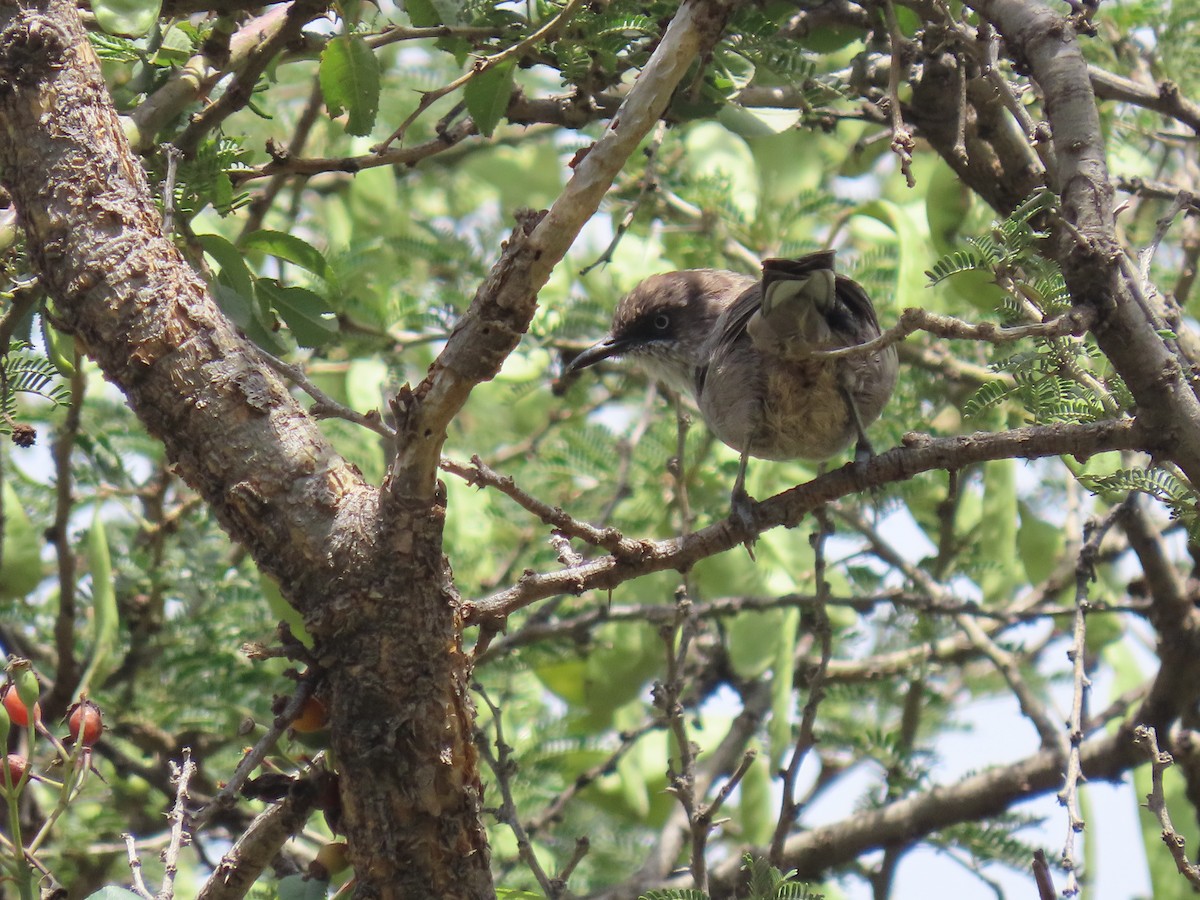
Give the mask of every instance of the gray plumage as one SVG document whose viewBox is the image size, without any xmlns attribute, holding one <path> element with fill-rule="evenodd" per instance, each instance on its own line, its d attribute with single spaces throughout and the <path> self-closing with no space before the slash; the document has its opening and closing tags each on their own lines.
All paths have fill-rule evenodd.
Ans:
<svg viewBox="0 0 1200 900">
<path fill-rule="evenodd" d="M 858 440 L 858 457 L 871 454 L 864 428 L 877 418 L 894 390 L 899 370 L 894 346 L 872 353 L 832 359 L 815 354 L 866 343 L 881 333 L 872 303 L 859 284 L 833 271 L 834 251 L 822 251 L 795 260 L 767 259 L 761 280 L 718 269 L 683 270 L 643 279 L 618 305 L 608 336 L 579 355 L 567 370 L 572 373 L 611 356 L 632 358 L 658 380 L 695 398 L 705 422 L 720 440 L 742 453 L 742 467 L 735 490 L 735 508 L 744 497 L 743 482 L 746 455 L 769 459 L 826 460 Z"/>
</svg>

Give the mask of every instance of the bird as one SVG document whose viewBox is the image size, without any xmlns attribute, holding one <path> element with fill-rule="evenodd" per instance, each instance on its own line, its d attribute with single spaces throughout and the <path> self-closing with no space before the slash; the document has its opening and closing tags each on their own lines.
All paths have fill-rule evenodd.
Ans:
<svg viewBox="0 0 1200 900">
<path fill-rule="evenodd" d="M 744 485 L 748 459 L 823 461 L 856 443 L 855 460 L 864 462 L 874 454 L 865 429 L 878 418 L 895 388 L 899 366 L 894 345 L 835 358 L 820 354 L 868 343 L 882 334 L 872 301 L 859 283 L 834 271 L 835 251 L 825 249 L 794 259 L 764 259 L 760 278 L 719 269 L 691 269 L 652 275 L 639 283 L 617 305 L 608 334 L 576 356 L 564 370 L 569 376 L 611 357 L 631 360 L 664 385 L 692 397 L 713 434 L 741 455 L 730 508 L 748 532 L 755 531 L 753 505 Z"/>
</svg>

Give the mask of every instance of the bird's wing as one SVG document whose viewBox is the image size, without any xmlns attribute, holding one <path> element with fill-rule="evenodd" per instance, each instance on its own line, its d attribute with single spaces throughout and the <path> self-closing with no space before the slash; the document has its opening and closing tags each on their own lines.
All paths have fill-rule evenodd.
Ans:
<svg viewBox="0 0 1200 900">
<path fill-rule="evenodd" d="M 746 288 L 726 309 L 717 321 L 713 330 L 699 357 L 707 362 L 697 367 L 695 375 L 696 390 L 698 396 L 703 390 L 709 367 L 708 363 L 722 359 L 744 335 L 748 323 L 761 306 L 761 284 L 755 283 Z"/>
</svg>

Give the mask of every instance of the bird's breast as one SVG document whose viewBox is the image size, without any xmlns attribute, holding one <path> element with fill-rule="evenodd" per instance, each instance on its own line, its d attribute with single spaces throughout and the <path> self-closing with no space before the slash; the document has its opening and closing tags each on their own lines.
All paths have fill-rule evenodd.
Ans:
<svg viewBox="0 0 1200 900">
<path fill-rule="evenodd" d="M 746 448 L 752 457 L 776 460 L 795 459 L 822 460 L 840 453 L 856 439 L 857 431 L 846 397 L 852 395 L 865 425 L 877 418 L 894 384 L 894 365 L 889 373 L 887 361 L 875 356 L 861 361 L 835 361 L 819 358 L 789 361 L 764 357 L 746 342 L 730 351 L 708 368 L 698 400 L 704 418 L 718 438 L 739 452 Z"/>
</svg>

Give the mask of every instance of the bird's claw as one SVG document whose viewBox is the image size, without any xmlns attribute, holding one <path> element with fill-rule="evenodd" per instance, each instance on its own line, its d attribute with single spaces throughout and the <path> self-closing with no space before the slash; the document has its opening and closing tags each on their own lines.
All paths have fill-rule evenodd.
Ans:
<svg viewBox="0 0 1200 900">
<path fill-rule="evenodd" d="M 856 444 L 854 455 L 854 463 L 861 465 L 866 464 L 875 456 L 875 452 L 869 441 L 865 437 L 861 437 Z"/>
</svg>

